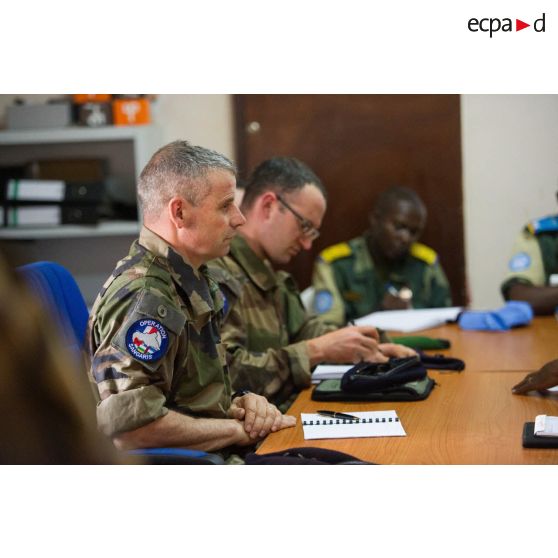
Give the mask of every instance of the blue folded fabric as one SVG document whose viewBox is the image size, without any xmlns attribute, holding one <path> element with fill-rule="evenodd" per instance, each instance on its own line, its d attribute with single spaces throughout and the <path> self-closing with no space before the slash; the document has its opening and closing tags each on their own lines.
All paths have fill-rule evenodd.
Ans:
<svg viewBox="0 0 558 558">
<path fill-rule="evenodd" d="M 505 331 L 517 326 L 526 325 L 533 319 L 533 310 L 529 303 L 522 301 L 508 301 L 503 308 L 492 311 L 466 311 L 461 313 L 458 322 L 460 327 L 465 330 Z"/>
</svg>

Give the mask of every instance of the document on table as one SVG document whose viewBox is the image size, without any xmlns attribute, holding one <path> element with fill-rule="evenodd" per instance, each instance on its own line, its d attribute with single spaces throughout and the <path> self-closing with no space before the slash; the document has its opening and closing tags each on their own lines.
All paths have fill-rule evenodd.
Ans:
<svg viewBox="0 0 558 558">
<path fill-rule="evenodd" d="M 350 364 L 348 365 L 335 365 L 326 364 L 322 365 L 318 365 L 314 370 L 311 377 L 312 383 L 316 384 L 323 380 L 330 379 L 341 379 L 345 372 L 346 372 L 355 365 Z"/>
<path fill-rule="evenodd" d="M 558 417 L 552 416 L 542 415 L 538 415 L 535 420 L 534 431 L 535 436 L 554 437 L 558 437 Z"/>
<path fill-rule="evenodd" d="M 395 410 L 389 411 L 365 412 L 351 412 L 351 415 L 358 417 L 359 422 L 325 417 L 317 414 L 301 414 L 304 436 L 304 440 L 319 439 L 374 437 L 394 437 L 407 436 Z"/>
<path fill-rule="evenodd" d="M 443 325 L 449 321 L 455 321 L 463 308 L 461 307 L 451 307 L 449 308 L 413 309 L 375 312 L 361 318 L 355 320 L 356 325 L 369 325 L 380 328 L 385 330 L 409 333 Z"/>
</svg>

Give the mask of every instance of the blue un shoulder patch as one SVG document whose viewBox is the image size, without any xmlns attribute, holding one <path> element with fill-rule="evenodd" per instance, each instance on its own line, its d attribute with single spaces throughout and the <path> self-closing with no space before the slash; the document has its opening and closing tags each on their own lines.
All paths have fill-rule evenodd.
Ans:
<svg viewBox="0 0 558 558">
<path fill-rule="evenodd" d="M 514 272 L 523 271 L 529 268 L 531 264 L 531 257 L 525 252 L 520 252 L 512 257 L 509 263 L 509 269 Z"/>
<path fill-rule="evenodd" d="M 330 291 L 326 290 L 320 290 L 315 293 L 314 299 L 314 304 L 313 302 L 314 311 L 319 314 L 325 313 L 331 309 L 333 305 L 333 296 Z"/>
<path fill-rule="evenodd" d="M 146 318 L 134 322 L 128 329 L 126 336 L 126 347 L 130 354 L 135 358 L 142 361 L 155 361 L 161 358 L 166 352 L 169 342 L 169 336 L 167 330 L 161 323 L 156 320 Z"/>
</svg>

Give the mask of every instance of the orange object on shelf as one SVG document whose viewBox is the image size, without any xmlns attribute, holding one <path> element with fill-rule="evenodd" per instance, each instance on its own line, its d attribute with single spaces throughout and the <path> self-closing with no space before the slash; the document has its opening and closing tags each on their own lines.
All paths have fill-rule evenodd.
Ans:
<svg viewBox="0 0 558 558">
<path fill-rule="evenodd" d="M 139 99 L 117 99 L 113 101 L 113 123 L 116 125 L 141 125 L 150 123 L 150 109 L 148 99 L 141 98 Z"/>
<path fill-rule="evenodd" d="M 105 103 L 111 101 L 112 95 L 108 94 L 72 94 L 72 100 L 74 104 L 83 104 L 93 102 L 100 102 Z"/>
</svg>

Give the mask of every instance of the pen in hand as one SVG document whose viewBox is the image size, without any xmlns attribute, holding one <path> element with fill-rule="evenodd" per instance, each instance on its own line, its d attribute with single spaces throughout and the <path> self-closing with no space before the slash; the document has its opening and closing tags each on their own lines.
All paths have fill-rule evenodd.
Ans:
<svg viewBox="0 0 558 558">
<path fill-rule="evenodd" d="M 315 412 L 319 415 L 331 418 L 355 421 L 359 421 L 361 419 L 356 416 L 344 413 L 325 410 L 319 410 Z"/>
</svg>

